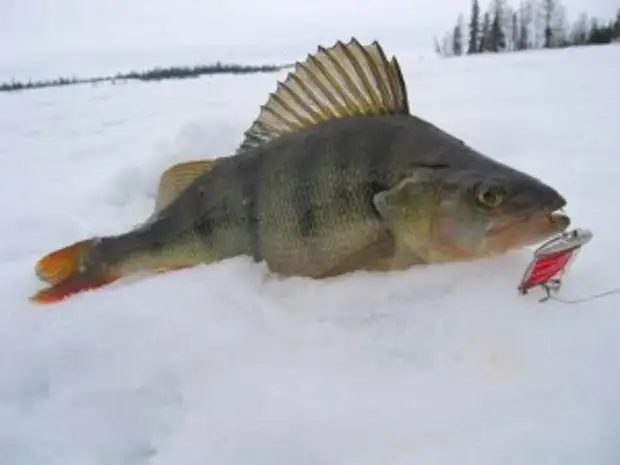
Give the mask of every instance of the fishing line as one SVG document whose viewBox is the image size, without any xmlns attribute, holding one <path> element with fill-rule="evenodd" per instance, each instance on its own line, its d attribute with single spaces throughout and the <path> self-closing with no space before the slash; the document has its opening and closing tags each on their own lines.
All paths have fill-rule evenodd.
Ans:
<svg viewBox="0 0 620 465">
<path fill-rule="evenodd" d="M 580 298 L 572 299 L 568 300 L 555 296 L 557 295 L 550 294 L 549 299 L 557 301 L 566 304 L 576 304 L 591 301 L 603 297 L 611 295 L 620 293 L 620 288 L 615 288 L 604 292 Z"/>
</svg>

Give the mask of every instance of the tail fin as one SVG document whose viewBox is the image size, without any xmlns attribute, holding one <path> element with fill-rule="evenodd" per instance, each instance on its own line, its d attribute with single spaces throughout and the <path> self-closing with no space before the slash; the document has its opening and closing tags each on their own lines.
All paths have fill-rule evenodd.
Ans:
<svg viewBox="0 0 620 465">
<path fill-rule="evenodd" d="M 36 263 L 35 270 L 36 275 L 39 279 L 52 285 L 60 282 L 76 272 L 79 265 L 76 261 L 76 255 L 88 247 L 90 240 L 83 240 L 66 247 L 53 251 L 42 258 Z"/>
<path fill-rule="evenodd" d="M 88 266 L 85 259 L 91 252 L 96 243 L 91 240 L 83 240 L 53 252 L 40 259 L 35 266 L 35 271 L 38 277 L 52 286 L 39 291 L 30 298 L 31 301 L 39 303 L 53 303 L 80 292 L 104 286 L 120 278 L 112 273 L 105 267 L 89 261 Z"/>
</svg>

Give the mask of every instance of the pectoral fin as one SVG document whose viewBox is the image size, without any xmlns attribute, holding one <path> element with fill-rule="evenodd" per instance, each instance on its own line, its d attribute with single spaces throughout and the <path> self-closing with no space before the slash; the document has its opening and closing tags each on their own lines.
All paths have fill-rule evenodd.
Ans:
<svg viewBox="0 0 620 465">
<path fill-rule="evenodd" d="M 434 207 L 439 200 L 435 198 L 436 194 L 429 180 L 423 180 L 421 174 L 417 176 L 405 179 L 391 189 L 376 194 L 373 200 L 378 212 L 384 220 L 386 226 L 394 237 L 395 245 L 394 255 L 389 266 L 395 269 L 401 269 L 419 263 L 427 263 L 431 261 L 429 243 L 432 231 L 432 223 Z"/>
</svg>

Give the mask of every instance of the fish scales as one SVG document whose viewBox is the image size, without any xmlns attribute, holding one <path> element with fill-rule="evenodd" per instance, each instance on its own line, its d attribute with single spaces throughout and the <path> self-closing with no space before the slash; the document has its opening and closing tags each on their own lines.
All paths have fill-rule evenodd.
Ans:
<svg viewBox="0 0 620 465">
<path fill-rule="evenodd" d="M 346 132 L 353 121 L 338 120 L 336 127 L 329 123 L 296 133 L 266 145 L 258 195 L 259 212 L 264 213 L 259 224 L 260 229 L 261 255 L 271 269 L 282 272 L 313 276 L 317 276 L 360 248 L 377 239 L 383 227 L 372 202 L 373 191 L 386 187 L 378 176 L 390 162 L 390 154 L 373 151 L 373 142 Z"/>
<path fill-rule="evenodd" d="M 191 188 L 182 193 L 173 207 L 163 210 L 155 223 L 146 230 L 136 232 L 143 251 L 152 240 L 145 237 L 177 237 L 181 242 L 194 243 L 198 237 L 204 249 L 200 251 L 203 260 L 210 261 L 245 254 L 267 262 L 270 268 L 282 272 L 312 276 L 320 274 L 357 249 L 376 239 L 384 228 L 372 202 L 373 195 L 387 187 L 395 175 L 391 168 L 393 152 L 381 146 L 381 137 L 377 130 L 361 137 L 350 130 L 360 123 L 365 124 L 365 120 L 346 119 L 323 125 L 286 136 L 258 148 L 244 157 L 230 157 L 195 181 Z M 156 253 L 158 248 L 154 246 L 150 253 Z"/>
<path fill-rule="evenodd" d="M 419 136 L 409 128 L 414 121 L 410 116 L 392 117 L 379 116 L 340 119 L 283 136 L 255 149 L 244 157 L 232 157 L 197 180 L 196 184 L 179 197 L 175 207 L 159 225 L 162 236 L 192 237 L 189 229 L 203 242 L 202 259 L 210 261 L 245 254 L 266 262 L 270 269 L 282 273 L 315 276 L 334 266 L 345 257 L 380 237 L 385 227 L 373 203 L 373 196 L 415 172 L 416 168 L 443 163 L 442 154 L 451 144 L 464 145 L 459 140 L 445 137 L 442 131 L 429 132 Z M 421 154 L 412 158 L 411 152 Z"/>
</svg>

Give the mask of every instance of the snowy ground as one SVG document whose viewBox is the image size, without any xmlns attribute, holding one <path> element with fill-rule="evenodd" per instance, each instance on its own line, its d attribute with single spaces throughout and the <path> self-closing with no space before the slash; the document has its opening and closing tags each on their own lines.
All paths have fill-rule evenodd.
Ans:
<svg viewBox="0 0 620 465">
<path fill-rule="evenodd" d="M 478 263 L 440 266 L 380 276 L 361 273 L 324 282 L 270 278 L 262 266 L 239 259 L 85 293 L 56 306 L 34 307 L 26 298 L 40 286 L 31 269 L 40 254 L 86 236 L 123 231 L 150 215 L 158 173 L 174 161 L 229 154 L 280 76 L 271 74 L 149 83 L 69 87 L 0 95 L 0 440 L 1 465 L 192 465 L 196 464 L 403 465 L 613 465 L 620 463 L 620 295 L 578 305 L 538 304 L 535 296 L 517 296 L 516 284 L 531 255 L 528 251 Z M 401 54 L 412 110 L 462 137 L 481 150 L 546 180 L 566 194 L 574 225 L 591 228 L 596 235 L 567 276 L 564 297 L 578 297 L 620 286 L 619 244 L 614 229 L 620 220 L 619 166 L 620 46 L 423 62 Z"/>
</svg>

